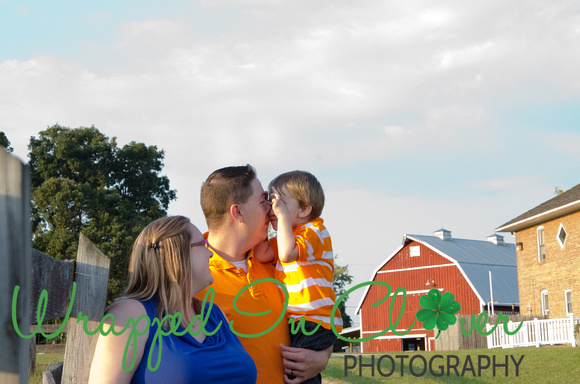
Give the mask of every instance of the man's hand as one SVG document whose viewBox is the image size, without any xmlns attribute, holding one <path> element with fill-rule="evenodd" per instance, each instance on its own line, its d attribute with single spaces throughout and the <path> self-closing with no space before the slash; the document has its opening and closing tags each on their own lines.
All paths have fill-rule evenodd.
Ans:
<svg viewBox="0 0 580 384">
<path fill-rule="evenodd" d="M 321 351 L 316 351 L 300 348 L 288 347 L 280 344 L 281 351 L 285 373 L 285 382 L 288 384 L 294 384 L 301 383 L 315 376 L 323 371 L 326 367 L 332 351 L 332 347 Z"/>
</svg>

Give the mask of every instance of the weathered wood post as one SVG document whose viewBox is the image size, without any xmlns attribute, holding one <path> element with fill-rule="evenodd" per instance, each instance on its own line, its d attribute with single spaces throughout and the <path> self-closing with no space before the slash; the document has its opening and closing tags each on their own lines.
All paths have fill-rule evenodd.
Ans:
<svg viewBox="0 0 580 384">
<path fill-rule="evenodd" d="M 31 324 L 36 324 L 41 313 L 38 313 L 38 305 L 42 290 L 47 290 L 46 313 L 45 311 L 43 321 L 58 319 L 65 317 L 69 302 L 70 302 L 72 285 L 74 274 L 74 261 L 70 260 L 60 261 L 35 249 L 32 249 L 32 268 L 31 309 Z M 57 325 L 41 325 L 41 329 L 46 333 L 51 334 L 57 331 L 61 327 Z M 31 361 L 36 358 L 36 351 L 35 338 L 31 338 Z M 37 332 L 37 325 L 32 325 L 30 333 Z"/>
<path fill-rule="evenodd" d="M 29 348 L 29 340 L 19 337 L 13 326 L 12 317 L 12 298 L 15 287 L 20 287 L 15 313 L 19 329 L 26 335 L 30 327 L 30 292 L 31 278 L 30 274 L 31 262 L 30 185 L 30 177 L 29 168 L 16 158 L 8 154 L 4 149 L 0 147 L 0 266 L 0 332 L 0 384 L 6 384 L 19 383 L 24 384 L 28 382 Z"/>
<path fill-rule="evenodd" d="M 102 318 L 105 310 L 110 261 L 88 238 L 80 234 L 74 281 L 77 285 L 72 312 L 67 327 L 67 339 L 62 377 L 62 383 L 84 384 L 88 382 L 89 373 L 98 335 L 90 336 L 83 331 L 83 323 L 77 323 L 77 316 L 80 310 L 84 316 L 89 316 L 88 328 L 91 332 L 96 329 Z"/>
<path fill-rule="evenodd" d="M 43 320 L 45 321 L 63 318 L 66 314 L 71 297 L 72 284 L 74 276 L 74 266 L 75 262 L 72 260 L 58 260 L 35 249 L 32 249 L 32 276 L 34 276 L 32 283 L 31 306 L 31 324 L 37 324 L 37 312 L 38 302 L 42 291 L 46 289 L 48 299 L 46 303 L 46 311 Z"/>
</svg>

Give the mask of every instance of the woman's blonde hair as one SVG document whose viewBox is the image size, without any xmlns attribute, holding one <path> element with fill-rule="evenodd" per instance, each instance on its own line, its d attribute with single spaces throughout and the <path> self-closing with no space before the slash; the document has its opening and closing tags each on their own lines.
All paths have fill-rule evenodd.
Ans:
<svg viewBox="0 0 580 384">
<path fill-rule="evenodd" d="M 163 316 L 181 313 L 183 317 L 182 324 L 185 328 L 190 320 L 192 305 L 195 312 L 200 313 L 201 304 L 199 300 L 194 298 L 192 303 L 192 280 L 190 254 L 191 235 L 189 230 L 190 222 L 189 218 L 182 216 L 168 216 L 156 220 L 147 225 L 138 236 L 134 243 L 129 266 L 128 284 L 123 297 L 143 301 L 156 297 L 157 303 L 157 316 L 161 321 Z M 163 325 L 165 329 L 170 324 L 167 320 Z"/>
</svg>

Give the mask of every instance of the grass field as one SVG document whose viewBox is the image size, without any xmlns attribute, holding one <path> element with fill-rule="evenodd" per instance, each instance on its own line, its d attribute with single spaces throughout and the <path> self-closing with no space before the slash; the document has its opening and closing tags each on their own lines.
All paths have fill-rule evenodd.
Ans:
<svg viewBox="0 0 580 384">
<path fill-rule="evenodd" d="M 29 376 L 29 384 L 42 383 L 42 373 L 47 367 L 49 363 L 51 366 L 63 361 L 64 353 L 45 353 L 43 354 L 36 354 L 36 370 L 33 374 Z"/>
<path fill-rule="evenodd" d="M 383 354 L 374 354 L 352 355 L 348 358 L 343 355 L 333 355 L 327 368 L 323 373 L 324 378 L 335 383 L 355 383 L 359 384 L 392 383 L 505 383 L 511 382 L 544 384 L 549 383 L 565 383 L 580 382 L 580 349 L 564 346 L 537 347 L 506 349 L 486 349 L 440 352 L 391 352 Z M 361 356 L 363 365 L 361 370 L 359 356 Z M 374 358 L 374 368 L 369 367 Z M 345 377 L 345 364 L 348 368 Z M 506 357 L 508 363 L 506 372 Z M 494 371 L 494 360 L 496 366 Z"/>
<path fill-rule="evenodd" d="M 519 383 L 545 384 L 572 383 L 580 381 L 580 347 L 574 348 L 563 346 L 547 346 L 538 348 L 533 347 L 509 349 L 487 349 L 439 352 L 393 352 L 382 354 L 374 354 L 374 369 L 369 366 L 373 358 L 371 354 L 356 355 L 346 358 L 347 368 L 347 376 L 345 376 L 345 355 L 335 354 L 330 360 L 327 368 L 323 373 L 324 379 L 338 384 L 347 383 L 365 384 L 394 383 L 506 383 L 514 382 Z M 41 373 L 48 365 L 62 361 L 63 353 L 37 354 L 37 372 L 28 379 L 30 384 L 42 382 Z M 505 364 L 506 356 L 508 362 L 507 369 L 496 364 Z M 362 362 L 364 366 L 360 369 L 359 356 L 362 356 Z M 495 377 L 493 370 L 494 357 L 496 362 Z M 519 364 L 516 377 L 516 365 L 519 361 Z M 428 365 L 431 360 L 431 366 L 432 374 Z M 389 356 L 395 364 L 393 368 Z"/>
</svg>

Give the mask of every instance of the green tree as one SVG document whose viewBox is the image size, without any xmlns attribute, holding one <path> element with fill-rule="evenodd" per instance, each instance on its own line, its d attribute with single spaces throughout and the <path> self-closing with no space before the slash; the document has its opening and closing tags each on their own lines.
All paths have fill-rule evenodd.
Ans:
<svg viewBox="0 0 580 384">
<path fill-rule="evenodd" d="M 13 148 L 9 145 L 11 144 L 10 142 L 3 131 L 0 131 L 0 146 L 6 148 L 4 149 L 8 152 L 13 152 Z"/>
<path fill-rule="evenodd" d="M 73 129 L 56 125 L 40 132 L 38 138 L 32 137 L 29 146 L 32 204 L 33 247 L 59 259 L 75 259 L 77 250 L 79 232 L 83 233 L 111 259 L 109 286 L 109 300 L 119 295 L 125 286 L 129 258 L 133 241 L 141 229 L 152 220 L 164 216 L 170 202 L 176 198 L 175 190 L 170 190 L 168 177 L 160 175 L 163 165 L 164 151 L 141 143 L 131 142 L 121 148 L 117 147 L 116 138 L 109 139 L 94 127 Z"/>
<path fill-rule="evenodd" d="M 348 265 L 342 266 L 336 263 L 337 256 L 336 254 L 334 265 L 334 291 L 337 299 L 347 291 L 347 286 L 352 283 L 353 276 L 349 274 Z M 346 311 L 346 303 L 348 299 L 348 294 L 341 302 L 338 307 L 343 321 L 343 328 L 347 328 L 352 326 L 352 320 Z M 342 352 L 342 347 L 348 345 L 345 341 L 338 339 L 334 346 L 334 352 Z"/>
<path fill-rule="evenodd" d="M 556 186 L 554 191 L 554 195 L 558 196 L 559 195 L 565 192 L 557 186 Z"/>
<path fill-rule="evenodd" d="M 336 254 L 334 265 L 334 288 L 335 294 L 337 299 L 347 291 L 347 285 L 351 284 L 353 279 L 352 275 L 350 275 L 348 269 L 348 265 L 342 266 L 336 263 L 337 256 Z M 348 294 L 338 306 L 342 317 L 343 322 L 343 326 L 346 328 L 352 326 L 352 320 L 346 311 L 346 303 L 348 299 Z"/>
</svg>

